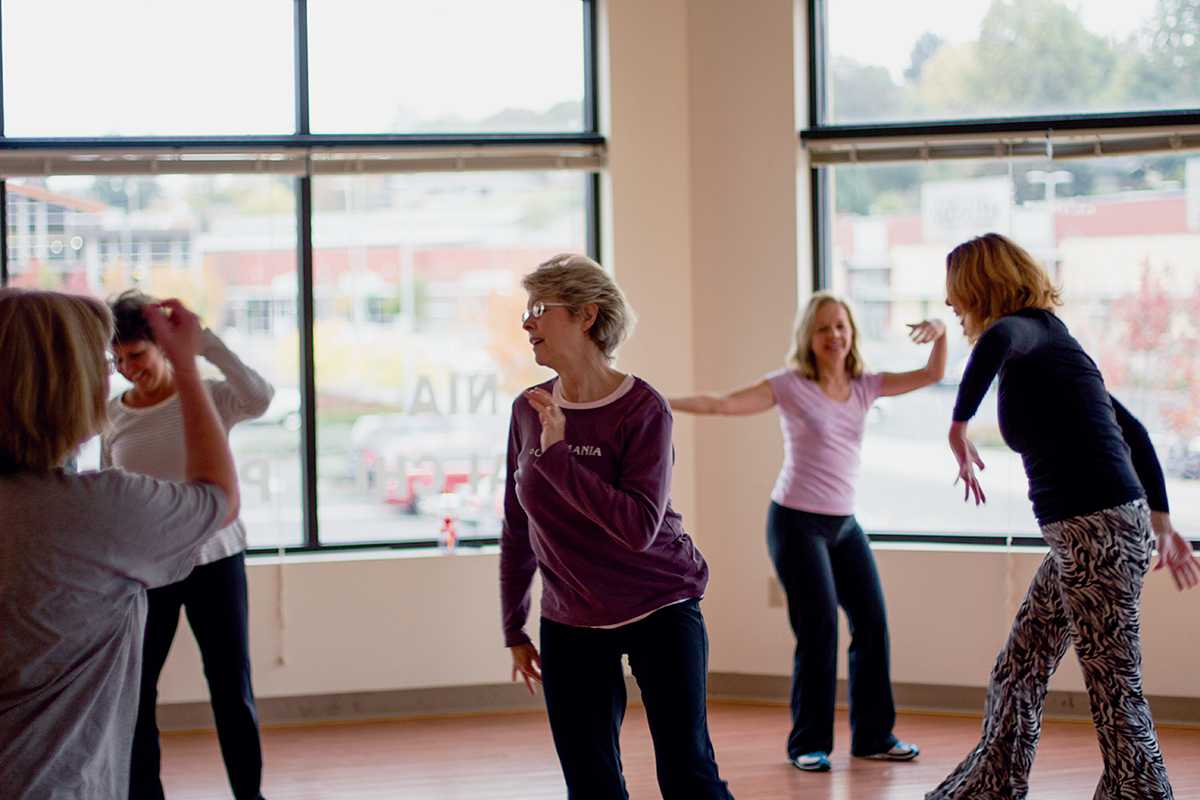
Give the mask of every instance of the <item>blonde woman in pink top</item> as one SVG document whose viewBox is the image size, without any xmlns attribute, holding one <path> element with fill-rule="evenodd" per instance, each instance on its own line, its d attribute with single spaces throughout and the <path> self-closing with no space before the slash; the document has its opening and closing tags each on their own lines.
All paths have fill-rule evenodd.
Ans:
<svg viewBox="0 0 1200 800">
<path fill-rule="evenodd" d="M 850 625 L 849 669 L 851 752 L 857 757 L 896 761 L 914 760 L 920 749 L 894 736 L 895 713 L 889 674 L 889 645 L 883 593 L 867 538 L 854 516 L 854 496 L 866 416 L 877 397 L 904 394 L 939 381 L 944 374 L 946 359 L 945 324 L 933 319 L 910 325 L 910 339 L 919 344 L 934 343 L 925 367 L 902 373 L 867 373 L 858 346 L 858 332 L 848 303 L 831 293 L 817 292 L 798 317 L 787 367 L 771 373 L 754 385 L 725 394 L 673 398 L 668 402 L 674 411 L 714 415 L 751 415 L 778 407 L 785 448 L 783 465 L 772 494 L 767 523 L 768 548 L 788 600 L 789 619 L 796 637 L 791 698 L 793 725 L 786 744 L 789 761 L 803 771 L 829 771 L 833 741 L 838 605 L 845 609 Z"/>
</svg>

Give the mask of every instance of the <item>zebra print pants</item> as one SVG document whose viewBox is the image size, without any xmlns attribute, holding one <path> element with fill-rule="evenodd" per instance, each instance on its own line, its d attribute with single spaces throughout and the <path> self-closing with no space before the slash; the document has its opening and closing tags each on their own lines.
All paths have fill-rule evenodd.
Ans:
<svg viewBox="0 0 1200 800">
<path fill-rule="evenodd" d="M 1085 678 L 1105 769 L 1094 796 L 1098 800 L 1169 800 L 1173 799 L 1150 711 L 1142 692 L 1139 606 L 1142 582 L 1150 562 L 1153 539 L 1145 500 L 1138 500 L 1118 507 L 1046 525 L 1041 529 L 1051 551 L 1038 570 L 1016 616 L 1007 642 L 998 657 L 990 678 L 981 742 L 939 787 L 926 795 L 926 800 L 1021 800 L 1028 795 L 1028 780 L 1040 732 L 1047 685 L 1069 644 L 1074 644 Z"/>
</svg>

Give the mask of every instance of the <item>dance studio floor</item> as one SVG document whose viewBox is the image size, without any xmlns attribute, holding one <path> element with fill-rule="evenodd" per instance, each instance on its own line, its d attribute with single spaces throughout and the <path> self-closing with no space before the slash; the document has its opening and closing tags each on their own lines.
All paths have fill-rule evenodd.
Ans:
<svg viewBox="0 0 1200 800">
<path fill-rule="evenodd" d="M 266 764 L 264 795 L 269 800 L 536 800 L 566 796 L 543 714 L 521 714 L 378 722 L 270 729 L 263 734 Z M 887 800 L 922 798 L 974 744 L 980 727 L 978 719 L 901 714 L 896 733 L 923 746 L 923 756 L 914 763 L 890 764 L 850 759 L 844 748 L 849 733 L 845 714 L 839 711 L 833 773 L 803 774 L 786 763 L 781 751 L 788 724 L 786 708 L 719 703 L 711 705 L 711 724 L 721 770 L 737 799 L 800 798 L 807 800 Z M 1032 777 L 1032 800 L 1091 800 L 1101 764 L 1091 725 L 1069 722 L 1047 724 Z M 164 737 L 164 783 L 171 800 L 194 800 L 230 797 L 212 734 L 171 734 Z M 623 759 L 632 799 L 659 798 L 644 715 L 639 707 L 629 710 L 623 732 Z M 1159 733 L 1177 798 L 1200 798 L 1200 729 L 1165 728 Z"/>
</svg>

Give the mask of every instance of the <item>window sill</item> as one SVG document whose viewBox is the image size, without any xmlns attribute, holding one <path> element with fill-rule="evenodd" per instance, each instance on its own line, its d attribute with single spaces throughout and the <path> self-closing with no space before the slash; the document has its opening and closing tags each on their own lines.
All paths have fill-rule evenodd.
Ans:
<svg viewBox="0 0 1200 800">
<path fill-rule="evenodd" d="M 274 550 L 247 553 L 247 563 L 251 566 L 265 566 L 285 564 L 296 564 L 439 558 L 469 558 L 475 556 L 493 556 L 499 553 L 499 545 L 472 546 L 457 548 L 450 552 L 444 552 L 436 547 L 393 548 L 381 543 L 378 547 L 365 547 L 353 549 L 334 549 L 285 553 L 281 556 Z"/>
</svg>

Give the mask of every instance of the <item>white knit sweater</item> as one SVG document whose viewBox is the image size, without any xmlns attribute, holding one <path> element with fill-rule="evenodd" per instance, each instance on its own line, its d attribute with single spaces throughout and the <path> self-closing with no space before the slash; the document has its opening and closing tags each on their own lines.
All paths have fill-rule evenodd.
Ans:
<svg viewBox="0 0 1200 800">
<path fill-rule="evenodd" d="M 183 481 L 186 477 L 183 423 L 178 393 L 153 406 L 138 409 L 127 406 L 119 396 L 109 403 L 110 424 L 101 438 L 101 468 L 116 467 L 166 480 Z M 275 390 L 265 379 L 239 359 L 214 333 L 204 329 L 200 354 L 222 372 L 224 380 L 206 380 L 205 384 L 227 432 L 238 422 L 259 417 L 267 410 Z M 246 530 L 242 520 L 238 519 L 215 535 L 200 549 L 197 564 L 207 564 L 243 551 L 246 547 Z"/>
</svg>

